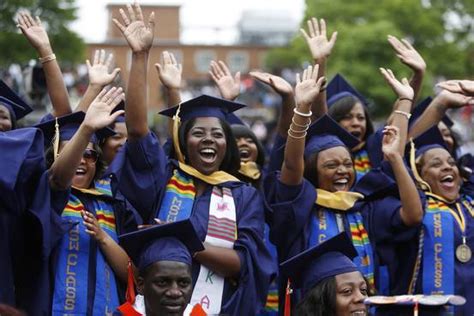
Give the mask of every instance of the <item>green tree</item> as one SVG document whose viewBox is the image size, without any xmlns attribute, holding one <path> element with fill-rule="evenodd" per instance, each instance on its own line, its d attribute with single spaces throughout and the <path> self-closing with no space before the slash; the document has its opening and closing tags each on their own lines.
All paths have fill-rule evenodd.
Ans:
<svg viewBox="0 0 474 316">
<path fill-rule="evenodd" d="M 328 34 L 338 30 L 338 39 L 328 62 L 327 74 L 330 79 L 335 73 L 341 73 L 377 106 L 371 107 L 375 115 L 383 115 L 389 112 L 394 96 L 380 74 L 378 67 L 392 68 L 398 77 L 411 75 L 410 70 L 399 61 L 387 40 L 388 34 L 409 39 L 428 64 L 421 96 L 432 94 L 432 89 L 436 78 L 442 77 L 451 78 L 463 78 L 474 77 L 474 2 L 470 0 L 371 0 L 357 1 L 335 0 L 308 0 L 304 19 L 301 24 L 306 29 L 306 20 L 311 17 L 324 18 L 328 25 Z M 267 55 L 267 65 L 275 71 L 281 66 L 301 67 L 302 63 L 312 59 L 309 50 L 302 36 L 296 36 L 288 47 L 275 49 Z"/>
<path fill-rule="evenodd" d="M 62 63 L 75 63 L 83 60 L 84 48 L 85 48 L 83 40 L 75 33 L 69 30 L 68 25 L 77 18 L 76 13 L 77 8 L 74 5 L 75 0 L 1 0 L 0 3 L 0 36 L 0 68 L 5 67 L 12 63 L 24 63 L 37 57 L 35 52 L 28 42 L 16 27 L 16 15 L 19 10 L 28 10 L 34 15 L 38 15 L 46 26 L 51 43 L 58 58 Z"/>
</svg>

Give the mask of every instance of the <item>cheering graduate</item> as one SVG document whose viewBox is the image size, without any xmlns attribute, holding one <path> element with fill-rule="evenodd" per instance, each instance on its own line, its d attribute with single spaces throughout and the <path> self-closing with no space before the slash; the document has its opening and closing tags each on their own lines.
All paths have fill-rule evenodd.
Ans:
<svg viewBox="0 0 474 316">
<path fill-rule="evenodd" d="M 137 225 L 133 214 L 126 209 L 123 201 L 115 200 L 107 186 L 101 186 L 100 178 L 104 163 L 100 156 L 100 150 L 97 144 L 99 140 L 111 135 L 113 131 L 105 129 L 123 110 L 110 114 L 112 110 L 124 97 L 121 89 L 111 88 L 108 92 L 102 91 L 89 108 L 87 114 L 77 112 L 39 125 L 48 139 L 54 138 L 53 147 L 48 150 L 47 157 L 55 160 L 50 169 L 50 184 L 54 191 L 70 190 L 66 206 L 61 213 L 61 217 L 74 225 L 63 237 L 58 246 L 52 259 L 54 278 L 54 285 L 52 307 L 52 315 L 60 315 L 74 313 L 89 315 L 112 312 L 120 305 L 119 282 L 125 283 L 127 276 L 127 265 L 128 259 L 125 251 L 118 246 L 118 234 L 135 230 Z"/>
<path fill-rule="evenodd" d="M 32 111 L 31 107 L 25 102 L 9 87 L 0 79 L 0 132 L 3 132 L 11 130 L 16 129 L 17 125 L 17 120 L 19 120 L 28 114 Z"/>
<path fill-rule="evenodd" d="M 155 135 L 150 132 L 147 125 L 146 92 L 146 68 L 149 50 L 153 41 L 153 15 L 150 16 L 148 25 L 144 23 L 140 7 L 136 4 L 134 8 L 129 6 L 129 17 L 121 10 L 124 25 L 114 19 L 116 25 L 121 29 L 132 50 L 132 64 L 126 102 L 126 121 L 129 137 L 124 151 L 119 152 L 112 166 L 117 186 L 142 216 L 145 222 L 153 223 L 155 218 L 167 222 L 189 218 L 205 246 L 205 250 L 196 254 L 193 260 L 193 278 L 194 288 L 191 304 L 200 303 L 207 312 L 212 314 L 221 313 L 235 315 L 251 315 L 262 309 L 265 300 L 271 275 L 269 255 L 262 240 L 264 219 L 263 202 L 257 190 L 239 181 L 230 173 L 236 173 L 239 168 L 239 156 L 235 140 L 225 120 L 227 114 L 243 106 L 242 105 L 208 96 L 202 96 L 166 110 L 162 113 L 174 119 L 172 160 L 165 155 Z"/>
<path fill-rule="evenodd" d="M 392 126 L 387 126 L 384 131 L 383 146 L 382 150 L 387 161 L 386 172 L 379 170 L 368 180 L 363 182 L 360 190 L 365 194 L 349 192 L 355 180 L 354 164 L 349 150 L 359 141 L 326 115 L 309 127 L 310 107 L 319 90 L 322 79 L 316 81 L 318 69 L 310 67 L 304 71 L 301 81 L 298 74 L 295 91 L 297 107 L 289 130 L 285 153 L 285 158 L 281 173 L 273 173 L 267 176 L 264 187 L 268 202 L 272 210 L 271 237 L 277 247 L 280 262 L 343 231 L 349 234 L 358 253 L 355 262 L 368 280 L 370 287 L 374 286 L 374 272 L 377 272 L 374 259 L 374 247 L 385 241 L 394 241 L 402 237 L 402 232 L 414 230 L 409 227 L 421 223 L 422 213 L 420 200 L 415 186 L 404 164 L 400 150 L 402 142 L 398 129 Z M 399 197 L 389 196 L 384 199 L 375 199 L 371 201 L 362 201 L 365 195 L 376 196 L 375 192 L 391 185 L 398 185 Z M 371 185 L 376 179 L 380 180 L 375 185 L 382 183 L 382 187 Z M 408 122 L 405 118 L 405 129 Z"/>
<path fill-rule="evenodd" d="M 193 226 L 189 220 L 185 220 L 162 225 L 158 225 L 135 232 L 119 236 L 120 243 L 132 259 L 135 265 L 139 270 L 139 275 L 137 279 L 137 284 L 139 295 L 135 296 L 129 289 L 130 300 L 119 308 L 125 316 L 132 315 L 129 304 L 133 302 L 133 310 L 147 316 L 180 315 L 189 315 L 193 308 L 188 304 L 191 298 L 192 290 L 192 256 L 197 252 L 205 249 Z"/>
<path fill-rule="evenodd" d="M 294 315 L 303 316 L 319 316 L 332 315 L 343 316 L 348 315 L 352 316 L 367 315 L 367 311 L 363 302 L 369 291 L 367 282 L 356 266 L 351 260 L 358 255 L 347 234 L 342 233 L 297 255 L 282 263 L 281 268 L 282 275 L 288 278 L 292 288 L 302 289 L 303 298 L 294 309 Z M 288 290 L 287 295 L 291 294 L 291 289 Z"/>
<path fill-rule="evenodd" d="M 48 183 L 48 175 L 43 151 L 44 147 L 42 134 L 38 129 L 30 128 L 23 128 L 6 132 L 0 132 L 0 147 L 2 147 L 0 181 L 0 190 L 2 194 L 0 201 L 0 251 L 2 255 L 0 261 L 0 302 L 21 308 L 32 315 L 49 313 L 49 282 L 48 263 L 52 246 L 55 242 L 55 224 L 61 221 L 52 209 L 51 196 Z"/>
<path fill-rule="evenodd" d="M 474 221 L 473 182 L 472 175 L 465 183 L 461 177 L 456 162 L 449 152 L 437 127 L 435 126 L 417 138 L 415 142 L 417 149 L 410 159 L 413 171 L 420 186 L 425 191 L 426 201 L 424 205 L 425 213 L 420 238 L 420 249 L 416 261 L 414 277 L 412 282 L 416 287 L 416 292 L 428 295 L 435 294 L 442 294 L 447 295 L 454 294 L 463 296 L 468 300 L 463 307 L 456 307 L 455 312 L 460 315 L 470 315 L 474 313 L 474 292 L 471 285 L 474 281 L 474 261 L 472 257 L 472 250 L 474 246 Z"/>
</svg>

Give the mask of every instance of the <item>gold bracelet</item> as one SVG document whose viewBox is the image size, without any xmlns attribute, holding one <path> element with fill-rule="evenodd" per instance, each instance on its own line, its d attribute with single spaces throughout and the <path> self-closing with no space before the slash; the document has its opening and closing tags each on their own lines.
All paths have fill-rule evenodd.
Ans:
<svg viewBox="0 0 474 316">
<path fill-rule="evenodd" d="M 295 116 L 293 116 L 292 121 L 292 125 L 293 123 L 296 127 L 307 128 L 309 127 L 311 123 L 311 119 L 309 117 L 308 119 L 308 123 L 303 125 L 299 124 L 295 122 Z"/>
<path fill-rule="evenodd" d="M 43 57 L 39 57 L 39 60 L 41 64 L 43 64 L 56 59 L 56 55 L 54 54 L 55 53 L 51 54 L 47 56 Z"/>
<path fill-rule="evenodd" d="M 309 113 L 305 113 L 298 111 L 296 107 L 295 107 L 293 111 L 294 111 L 294 113 L 298 115 L 303 117 L 310 118 L 312 116 L 312 112 L 310 110 Z"/>
<path fill-rule="evenodd" d="M 295 139 L 301 139 L 306 137 L 307 133 L 307 131 L 304 131 L 303 135 L 299 136 L 297 136 L 293 135 L 293 133 L 291 129 L 289 129 L 288 132 L 288 136 Z"/>
<path fill-rule="evenodd" d="M 393 113 L 398 114 L 405 116 L 408 120 L 410 119 L 412 114 L 410 113 L 398 110 L 393 111 L 395 112 Z"/>
</svg>

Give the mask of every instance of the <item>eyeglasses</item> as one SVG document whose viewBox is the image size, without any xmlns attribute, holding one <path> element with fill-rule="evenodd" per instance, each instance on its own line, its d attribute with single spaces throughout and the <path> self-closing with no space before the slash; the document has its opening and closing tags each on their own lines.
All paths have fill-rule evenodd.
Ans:
<svg viewBox="0 0 474 316">
<path fill-rule="evenodd" d="M 96 163 L 98 159 L 99 155 L 96 150 L 91 149 L 87 149 L 83 152 L 83 156 L 84 160 L 85 160 L 90 163 Z"/>
</svg>

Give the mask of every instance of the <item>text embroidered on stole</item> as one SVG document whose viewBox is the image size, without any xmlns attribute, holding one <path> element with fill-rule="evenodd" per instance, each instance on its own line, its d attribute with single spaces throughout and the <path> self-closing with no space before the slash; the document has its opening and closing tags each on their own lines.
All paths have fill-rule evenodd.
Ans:
<svg viewBox="0 0 474 316">
<path fill-rule="evenodd" d="M 237 239 L 236 212 L 235 205 L 231 190 L 228 188 L 213 187 L 209 209 L 209 217 L 208 228 L 205 242 L 214 246 L 232 249 L 235 241 Z M 201 264 L 198 278 L 195 285 L 191 300 L 191 305 L 200 304 L 207 314 L 219 314 L 221 310 L 223 292 L 225 279 Z"/>
</svg>

